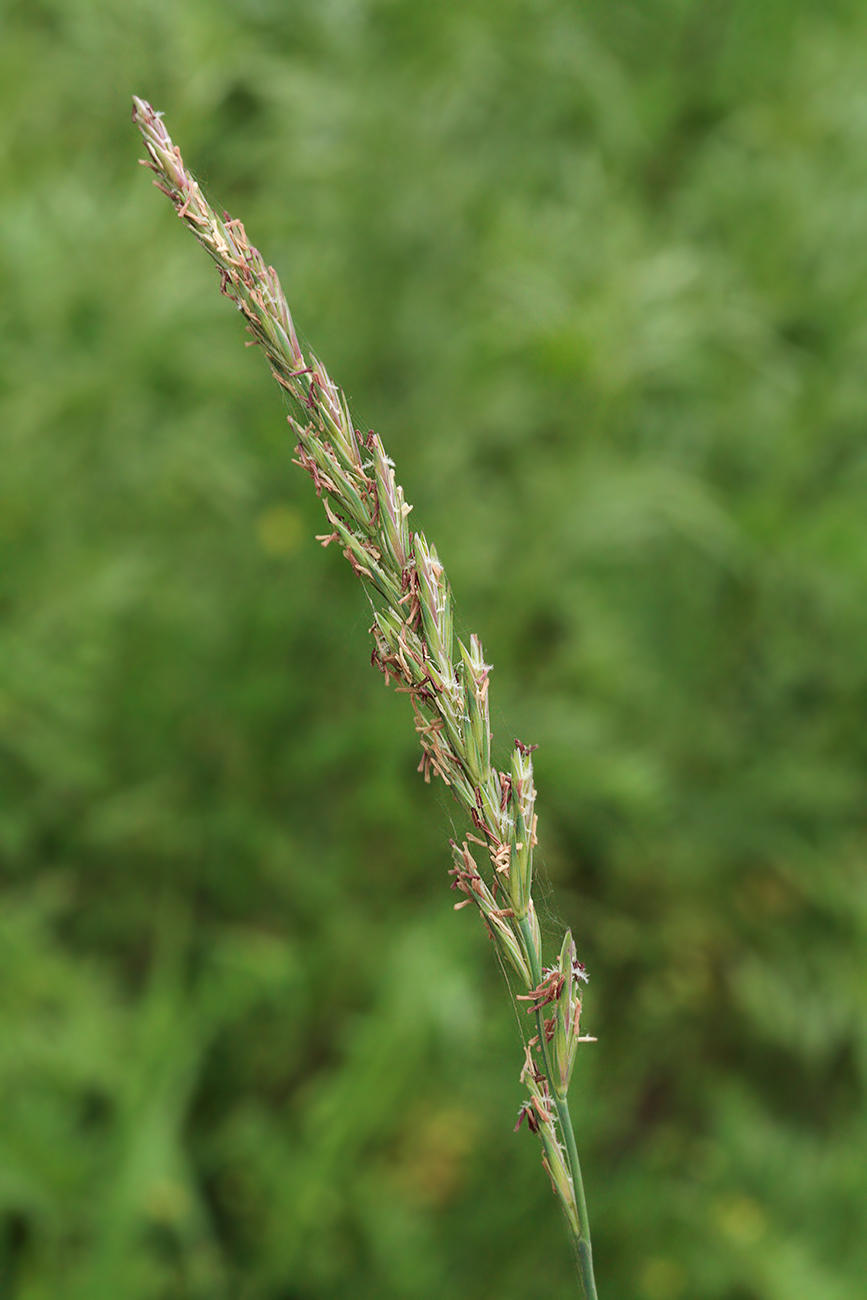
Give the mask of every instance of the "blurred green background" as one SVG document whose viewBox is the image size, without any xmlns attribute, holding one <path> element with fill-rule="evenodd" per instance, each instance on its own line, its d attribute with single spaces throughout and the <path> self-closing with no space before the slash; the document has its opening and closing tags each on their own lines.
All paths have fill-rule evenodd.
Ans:
<svg viewBox="0 0 867 1300">
<path fill-rule="evenodd" d="M 463 618 L 494 660 L 494 723 L 503 754 L 516 734 L 536 744 L 545 932 L 570 923 L 591 976 L 573 1107 L 587 1183 L 601 1300 L 858 1300 L 867 1274 L 867 82 L 867 8 L 851 0 L 0 0 L 0 723 L 0 1296 L 36 1300 L 554 1300 L 577 1294 L 567 1239 L 532 1137 L 514 1133 L 522 1052 L 514 1015 L 480 924 L 450 907 L 447 838 L 465 828 L 445 790 L 422 784 L 409 708 L 370 667 L 366 600 L 340 556 L 315 545 L 322 509 L 292 459 L 280 394 L 218 289 L 213 269 L 139 166 L 130 94 L 152 100 L 216 203 L 233 211 L 281 275 L 301 332 L 347 391 L 359 424 L 380 431 L 422 526 L 447 563 Z"/>
</svg>

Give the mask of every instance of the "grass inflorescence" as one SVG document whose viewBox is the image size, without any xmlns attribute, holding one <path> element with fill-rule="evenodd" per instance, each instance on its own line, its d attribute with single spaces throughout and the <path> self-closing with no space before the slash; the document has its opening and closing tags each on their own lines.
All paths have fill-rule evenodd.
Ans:
<svg viewBox="0 0 867 1300">
<path fill-rule="evenodd" d="M 582 1292 L 590 1300 L 596 1296 L 587 1213 L 567 1094 L 579 1042 L 593 1041 L 581 1033 L 581 988 L 587 977 L 568 930 L 554 964 L 544 967 L 540 931 L 532 896 L 533 853 L 538 837 L 531 747 L 516 740 L 508 772 L 492 765 L 488 692 L 491 669 L 475 634 L 465 643 L 453 632 L 451 588 L 436 551 L 421 531 L 409 528 L 410 509 L 378 435 L 354 428 L 345 398 L 314 354 L 302 351 L 278 276 L 248 239 L 242 222 L 216 213 L 187 169 L 158 112 L 142 99 L 134 98 L 133 120 L 141 131 L 157 184 L 218 266 L 221 290 L 243 313 L 253 342 L 263 349 L 274 377 L 293 401 L 289 421 L 297 441 L 295 462 L 308 472 L 324 505 L 329 530 L 317 538 L 325 546 L 336 543 L 369 592 L 373 609 L 373 664 L 410 699 L 422 751 L 420 769 L 428 782 L 434 773 L 449 786 L 474 827 L 460 843 L 452 842 L 452 888 L 463 895 L 455 909 L 475 905 L 505 965 L 514 972 L 524 991 L 516 995 L 535 1018 L 536 1034 L 527 1044 L 521 1078 L 528 1092 L 518 1117 L 540 1139 L 543 1164 L 563 1208 L 576 1249 Z"/>
</svg>

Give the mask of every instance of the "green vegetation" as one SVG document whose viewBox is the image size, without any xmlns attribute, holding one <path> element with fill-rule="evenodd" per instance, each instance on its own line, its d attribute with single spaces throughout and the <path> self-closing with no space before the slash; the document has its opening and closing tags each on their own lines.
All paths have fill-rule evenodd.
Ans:
<svg viewBox="0 0 867 1300">
<path fill-rule="evenodd" d="M 357 424 L 377 428 L 453 581 L 460 634 L 477 629 L 491 658 L 499 767 L 514 735 L 533 743 L 541 834 L 537 902 L 549 946 L 568 924 L 590 973 L 583 1024 L 600 1042 L 581 1051 L 570 1095 L 591 1205 L 600 1300 L 850 1300 L 863 1290 L 867 1060 L 867 100 L 867 14 L 855 3 L 478 0 L 420 5 L 411 0 L 6 0 L 0 9 L 0 535 L 0 720 L 0 1295 L 22 1300 L 566 1300 L 575 1274 L 533 1138 L 510 1132 L 521 1100 L 519 1035 L 482 927 L 450 906 L 448 838 L 467 829 L 448 793 L 422 782 L 409 710 L 369 667 L 369 609 L 348 566 L 316 545 L 322 510 L 295 467 L 282 403 L 201 254 L 147 183 L 127 108 L 134 91 L 163 108 L 205 188 L 239 216 L 284 282 L 299 324 L 349 394 Z"/>
</svg>

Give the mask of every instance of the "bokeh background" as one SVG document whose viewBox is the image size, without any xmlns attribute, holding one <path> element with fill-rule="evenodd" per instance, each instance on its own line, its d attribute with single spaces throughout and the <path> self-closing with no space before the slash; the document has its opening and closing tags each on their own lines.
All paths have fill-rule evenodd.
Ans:
<svg viewBox="0 0 867 1300">
<path fill-rule="evenodd" d="M 381 432 L 416 514 L 448 565 L 463 619 L 493 659 L 494 723 L 503 755 L 516 735 L 536 744 L 545 930 L 571 924 L 590 975 L 584 1023 L 600 1040 L 581 1055 L 572 1094 L 603 1300 L 856 1300 L 867 1272 L 867 8 L 841 0 L 5 0 L 0 3 L 0 861 L 0 1295 L 21 1300 L 564 1300 L 577 1292 L 568 1243 L 532 1137 L 514 1133 L 522 1052 L 513 1009 L 477 918 L 450 908 L 447 838 L 464 827 L 446 791 L 422 783 L 408 706 L 370 669 L 366 599 L 338 554 L 315 545 L 322 509 L 292 461 L 283 403 L 201 252 L 148 181 L 128 112 L 134 91 L 161 108 L 191 167 L 279 269 L 301 332 L 347 391 L 359 424 Z"/>
</svg>

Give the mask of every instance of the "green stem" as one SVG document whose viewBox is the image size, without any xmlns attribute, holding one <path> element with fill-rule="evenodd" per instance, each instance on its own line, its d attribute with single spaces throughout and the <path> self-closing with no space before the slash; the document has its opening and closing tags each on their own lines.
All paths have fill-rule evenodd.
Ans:
<svg viewBox="0 0 867 1300">
<path fill-rule="evenodd" d="M 541 1011 L 536 1010 L 536 1019 L 538 1036 L 545 1072 L 549 1082 L 560 1128 L 565 1144 L 573 1190 L 578 1226 L 577 1234 L 570 1223 L 576 1251 L 580 1279 L 585 1300 L 597 1300 L 597 1296 L 592 1259 L 592 1248 L 584 1187 L 568 1102 L 565 1096 L 561 1097 L 556 1092 L 544 1029 L 544 1021 Z M 538 987 L 543 978 L 533 939 L 529 918 L 525 917 L 518 922 L 529 964 L 534 987 Z"/>
<path fill-rule="evenodd" d="M 572 1180 L 580 1229 L 576 1242 L 579 1272 L 586 1300 L 598 1300 L 593 1269 L 592 1252 L 588 1215 L 581 1171 L 567 1098 L 558 1098 L 555 1093 L 554 1099 L 561 1130 L 565 1142 Z"/>
</svg>

